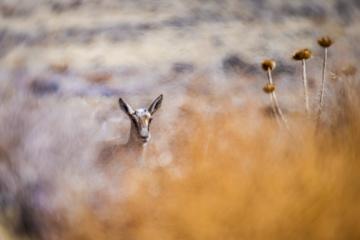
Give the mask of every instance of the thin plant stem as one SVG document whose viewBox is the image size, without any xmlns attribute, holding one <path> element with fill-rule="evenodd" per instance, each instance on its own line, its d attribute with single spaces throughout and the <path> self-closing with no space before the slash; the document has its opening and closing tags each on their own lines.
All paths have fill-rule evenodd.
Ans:
<svg viewBox="0 0 360 240">
<path fill-rule="evenodd" d="M 276 108 L 277 111 L 281 118 L 284 123 L 286 129 L 290 132 L 289 125 L 288 127 L 287 121 L 284 116 L 282 112 L 278 102 L 276 96 L 275 92 L 272 92 L 273 98 L 275 102 Z"/>
<path fill-rule="evenodd" d="M 281 128 L 281 127 L 277 114 L 274 98 L 272 93 L 269 94 L 269 95 L 272 106 L 273 111 L 274 115 L 275 118 L 279 127 Z M 271 73 L 271 71 L 272 70 L 268 69 L 268 79 L 270 84 L 273 84 Z"/>
<path fill-rule="evenodd" d="M 319 102 L 318 113 L 317 120 L 317 124 L 316 128 L 318 128 L 320 120 L 320 116 L 322 111 L 322 107 L 324 94 L 325 78 L 326 69 L 327 55 L 327 48 L 325 48 L 324 60 L 323 64 L 322 81 L 320 95 Z"/>
<path fill-rule="evenodd" d="M 279 128 L 281 128 L 281 126 L 277 113 L 276 114 L 276 109 L 274 99 L 272 93 L 269 94 L 269 95 L 272 107 L 273 114 L 275 118 Z"/>
<path fill-rule="evenodd" d="M 307 83 L 306 72 L 305 59 L 302 60 L 303 73 L 302 78 L 303 76 L 304 93 L 305 97 L 305 103 L 307 115 L 307 120 L 309 125 L 310 120 L 309 105 L 308 95 L 307 88 Z"/>
<path fill-rule="evenodd" d="M 269 83 L 272 84 L 273 84 L 272 78 L 271 71 L 272 70 L 268 69 L 268 75 Z"/>
<path fill-rule="evenodd" d="M 275 91 L 274 91 L 269 95 L 271 95 L 273 100 L 275 104 L 276 111 L 280 116 L 282 120 L 284 123 L 286 129 L 290 132 L 290 130 L 288 126 L 287 121 L 284 116 L 282 112 L 278 102 L 277 99 Z M 271 71 L 272 70 L 268 69 L 268 77 L 270 84 L 273 84 L 272 78 Z"/>
</svg>

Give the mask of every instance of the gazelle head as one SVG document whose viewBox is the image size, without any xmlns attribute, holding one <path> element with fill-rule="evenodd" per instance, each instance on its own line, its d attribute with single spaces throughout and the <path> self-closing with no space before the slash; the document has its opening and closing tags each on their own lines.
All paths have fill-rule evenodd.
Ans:
<svg viewBox="0 0 360 240">
<path fill-rule="evenodd" d="M 136 130 L 137 137 L 141 142 L 146 143 L 150 140 L 150 125 L 152 120 L 152 116 L 160 107 L 163 99 L 163 95 L 161 94 L 150 106 L 148 109 L 143 108 L 141 109 L 137 109 L 133 110 L 131 106 L 124 100 L 120 97 L 119 100 L 120 109 L 127 114 L 131 121 L 132 125 Z"/>
</svg>

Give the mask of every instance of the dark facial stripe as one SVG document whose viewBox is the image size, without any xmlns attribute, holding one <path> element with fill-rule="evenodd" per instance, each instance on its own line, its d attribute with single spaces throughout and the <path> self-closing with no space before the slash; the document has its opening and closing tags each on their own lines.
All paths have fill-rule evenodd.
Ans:
<svg viewBox="0 0 360 240">
<path fill-rule="evenodd" d="M 139 127 L 137 122 L 134 118 L 130 119 L 132 120 L 132 124 L 138 129 L 139 129 Z"/>
</svg>

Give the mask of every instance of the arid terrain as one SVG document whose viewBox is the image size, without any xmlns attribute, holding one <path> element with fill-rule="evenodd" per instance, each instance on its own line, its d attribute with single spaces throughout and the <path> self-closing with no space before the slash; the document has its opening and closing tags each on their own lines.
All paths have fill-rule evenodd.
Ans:
<svg viewBox="0 0 360 240">
<path fill-rule="evenodd" d="M 301 1 L 173 0 L 106 0 L 1 0 L 0 8 L 0 239 L 43 239 L 47 240 L 122 239 L 360 239 L 360 101 L 359 97 L 360 29 L 360 2 L 356 0 L 333 0 Z M 160 93 L 164 95 L 162 106 L 153 116 L 150 141 L 146 147 L 145 162 L 141 166 L 125 155 L 110 163 L 102 161 L 100 153 L 102 144 L 112 141 L 124 144 L 129 136 L 130 120 L 119 108 L 118 98 L 126 99 L 134 108 L 148 107 Z M 280 106 L 289 127 L 288 132 L 283 122 L 275 120 L 268 94 L 263 92 L 262 86 L 269 81 L 260 64 L 266 59 L 272 59 L 277 63 L 272 73 Z M 305 48 L 312 49 L 312 58 L 305 60 L 310 108 L 310 122 L 306 121 L 301 62 L 292 60 L 293 51 Z M 322 75 L 324 49 L 318 45 L 317 38 L 330 36 L 335 42 L 329 49 L 325 83 L 324 105 L 319 119 L 317 114 Z"/>
</svg>

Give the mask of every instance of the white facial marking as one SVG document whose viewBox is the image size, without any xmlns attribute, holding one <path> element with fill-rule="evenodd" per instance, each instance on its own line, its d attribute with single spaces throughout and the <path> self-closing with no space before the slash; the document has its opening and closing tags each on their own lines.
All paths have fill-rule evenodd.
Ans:
<svg viewBox="0 0 360 240">
<path fill-rule="evenodd" d="M 151 118 L 151 114 L 149 113 L 147 109 L 136 109 L 134 115 L 134 119 L 136 122 L 136 127 L 138 132 L 138 136 L 141 141 L 147 143 L 150 139 L 149 126 L 149 122 Z"/>
</svg>

